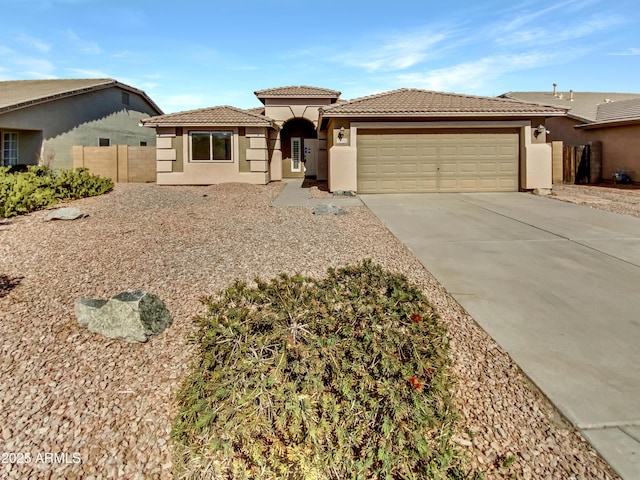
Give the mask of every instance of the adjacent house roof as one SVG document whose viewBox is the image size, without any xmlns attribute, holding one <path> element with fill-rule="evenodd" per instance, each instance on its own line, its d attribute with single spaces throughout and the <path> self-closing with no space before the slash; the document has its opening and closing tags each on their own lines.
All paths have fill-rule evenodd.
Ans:
<svg viewBox="0 0 640 480">
<path fill-rule="evenodd" d="M 333 90 L 322 88 L 307 86 L 288 86 L 284 87 L 266 89 L 253 92 L 261 101 L 267 98 L 325 98 L 336 99 L 340 96 L 341 92 Z"/>
<path fill-rule="evenodd" d="M 334 105 L 321 109 L 321 117 L 350 117 L 357 116 L 390 117 L 453 117 L 474 115 L 481 116 L 560 116 L 565 114 L 566 110 L 500 98 L 484 97 L 447 93 L 406 88 L 401 89 L 355 99 L 345 103 Z"/>
<path fill-rule="evenodd" d="M 598 121 L 599 111 L 599 106 L 610 103 L 615 103 L 636 98 L 640 98 L 640 94 L 636 93 L 590 92 L 567 92 L 569 93 L 557 92 L 548 92 L 509 92 L 500 96 L 506 98 L 535 103 L 541 105 L 555 106 L 569 109 L 567 116 L 578 120 L 582 122 L 594 122 Z"/>
<path fill-rule="evenodd" d="M 255 113 L 230 106 L 218 106 L 213 107 L 180 112 L 147 118 L 142 120 L 143 125 L 151 127 L 171 126 L 250 126 L 278 128 L 273 120 L 266 116 Z"/>
<path fill-rule="evenodd" d="M 113 87 L 119 88 L 142 96 L 160 115 L 164 112 L 142 91 L 121 83 L 113 79 L 54 79 L 50 80 L 26 80 L 0 81 L 0 113 L 16 110 L 64 98 Z"/>
<path fill-rule="evenodd" d="M 612 126 L 634 124 L 640 123 L 640 97 L 632 99 L 608 102 L 599 104 L 597 108 L 596 121 L 576 126 L 575 128 L 591 129 L 592 128 L 599 128 L 607 126 Z"/>
</svg>

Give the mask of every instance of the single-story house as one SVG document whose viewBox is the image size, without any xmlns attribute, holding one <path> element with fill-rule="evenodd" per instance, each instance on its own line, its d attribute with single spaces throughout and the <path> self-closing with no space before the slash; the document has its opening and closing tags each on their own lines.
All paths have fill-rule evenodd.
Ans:
<svg viewBox="0 0 640 480">
<path fill-rule="evenodd" d="M 140 121 L 145 118 L 163 114 L 162 110 L 142 91 L 111 79 L 56 79 L 50 80 L 0 81 L 0 165 L 43 164 L 59 169 L 68 169 L 73 167 L 72 147 L 76 145 L 89 146 L 127 145 L 134 146 L 154 146 L 156 137 L 154 132 L 140 126 Z"/>
<path fill-rule="evenodd" d="M 546 125 L 550 133 L 546 136 L 548 141 L 562 141 L 565 146 L 592 145 L 597 144 L 599 159 L 602 163 L 602 179 L 611 180 L 614 172 L 620 170 L 628 172 L 635 181 L 640 180 L 640 93 L 590 92 L 559 92 L 554 84 L 554 91 L 540 92 L 507 92 L 500 97 L 569 109 L 566 116 L 549 118 Z"/>
<path fill-rule="evenodd" d="M 226 106 L 207 108 L 147 118 L 142 123 L 157 130 L 157 183 L 162 184 L 212 184 L 226 182 L 244 182 L 262 184 L 284 178 L 308 176 L 327 181 L 330 190 L 356 191 L 360 193 L 508 191 L 551 188 L 551 146 L 547 144 L 545 119 L 565 115 L 565 109 L 500 98 L 481 97 L 405 88 L 347 101 L 340 100 L 340 92 L 308 86 L 290 86 L 254 92 L 264 107 L 247 110 Z"/>
</svg>

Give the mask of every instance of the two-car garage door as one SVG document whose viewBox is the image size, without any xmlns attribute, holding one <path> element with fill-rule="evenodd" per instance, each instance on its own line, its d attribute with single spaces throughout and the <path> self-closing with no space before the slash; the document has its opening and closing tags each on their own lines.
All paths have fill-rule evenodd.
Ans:
<svg viewBox="0 0 640 480">
<path fill-rule="evenodd" d="M 357 184 L 359 193 L 436 192 L 518 191 L 519 135 L 517 130 L 481 130 L 438 131 L 412 130 L 359 130 L 357 136 Z"/>
</svg>

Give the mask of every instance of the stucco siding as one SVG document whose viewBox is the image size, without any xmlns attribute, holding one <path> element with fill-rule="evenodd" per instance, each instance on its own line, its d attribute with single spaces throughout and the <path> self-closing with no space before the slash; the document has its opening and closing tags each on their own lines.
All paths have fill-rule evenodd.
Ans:
<svg viewBox="0 0 640 480">
<path fill-rule="evenodd" d="M 237 127 L 229 126 L 212 128 L 194 127 L 172 128 L 158 128 L 157 155 L 157 183 L 168 185 L 190 184 L 195 185 L 207 185 L 231 182 L 241 182 L 257 184 L 266 184 L 269 180 L 268 164 L 267 130 L 262 127 Z M 232 150 L 232 161 L 196 162 L 190 161 L 190 131 L 224 130 L 233 131 Z M 175 156 L 175 160 L 168 159 Z"/>
<path fill-rule="evenodd" d="M 546 120 L 546 126 L 550 133 L 547 136 L 547 141 L 562 141 L 565 146 L 588 144 L 591 140 L 588 131 L 573 128 L 582 123 L 572 118 L 564 117 L 555 117 Z"/>
<path fill-rule="evenodd" d="M 565 146 L 594 144 L 596 142 L 602 142 L 602 179 L 606 181 L 612 180 L 613 171 L 622 170 L 630 174 L 635 181 L 640 181 L 640 125 L 629 125 L 611 126 L 599 128 L 573 128 L 577 125 L 582 125 L 579 121 L 568 118 L 555 118 L 547 120 L 547 127 L 551 133 L 547 136 L 547 140 L 561 140 Z"/>
<path fill-rule="evenodd" d="M 602 142 L 602 176 L 604 180 L 612 180 L 613 173 L 617 170 L 622 170 L 628 173 L 635 182 L 640 181 L 640 125 L 628 125 L 609 128 L 602 128 L 594 130 L 590 130 L 589 133 Z"/>
<path fill-rule="evenodd" d="M 99 138 L 108 138 L 111 145 L 121 145 L 139 146 L 141 141 L 150 146 L 155 145 L 155 132 L 151 129 L 139 126 L 140 120 L 156 113 L 138 94 L 129 93 L 129 105 L 122 104 L 122 90 L 115 87 L 65 98 L 6 113 L 0 115 L 0 130 L 7 131 L 11 130 L 20 131 L 20 136 L 29 135 L 26 131 L 40 131 L 42 147 L 31 145 L 20 152 L 20 163 L 37 163 L 40 152 L 43 161 L 56 169 L 72 168 L 73 162 L 72 149 L 74 145 L 99 146 Z"/>
</svg>

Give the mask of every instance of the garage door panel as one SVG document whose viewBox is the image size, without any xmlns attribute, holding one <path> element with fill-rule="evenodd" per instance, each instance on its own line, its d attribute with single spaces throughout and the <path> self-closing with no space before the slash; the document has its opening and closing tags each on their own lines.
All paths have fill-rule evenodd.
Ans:
<svg viewBox="0 0 640 480">
<path fill-rule="evenodd" d="M 501 173 L 506 174 L 513 173 L 511 174 L 516 174 L 517 172 L 517 165 L 511 164 L 513 163 L 504 162 L 500 162 L 499 165 L 499 169 Z"/>
<path fill-rule="evenodd" d="M 454 163 L 449 161 L 445 163 L 441 163 L 440 169 L 440 173 L 443 175 L 450 174 L 456 174 L 458 171 L 459 166 L 458 163 Z"/>
<path fill-rule="evenodd" d="M 358 152 L 358 191 L 362 193 L 416 192 L 518 191 L 519 148 L 517 131 L 491 133 L 485 130 L 473 132 L 401 132 L 385 131 L 384 135 L 360 131 L 357 138 Z"/>
<path fill-rule="evenodd" d="M 479 167 L 478 163 L 472 162 L 461 162 L 459 166 L 460 167 L 459 172 L 465 174 L 471 173 L 474 174 L 478 173 Z"/>
<path fill-rule="evenodd" d="M 491 175 L 495 174 L 499 171 L 500 171 L 499 165 L 495 162 L 481 162 L 480 165 L 480 172 L 485 175 Z"/>
<path fill-rule="evenodd" d="M 436 163 L 420 163 L 420 172 L 418 172 L 422 175 L 431 175 L 435 176 L 435 175 L 437 171 L 437 167 Z"/>
<path fill-rule="evenodd" d="M 399 167 L 399 170 L 402 174 L 407 175 L 415 175 L 419 174 L 419 168 L 418 163 L 401 163 Z"/>
</svg>

